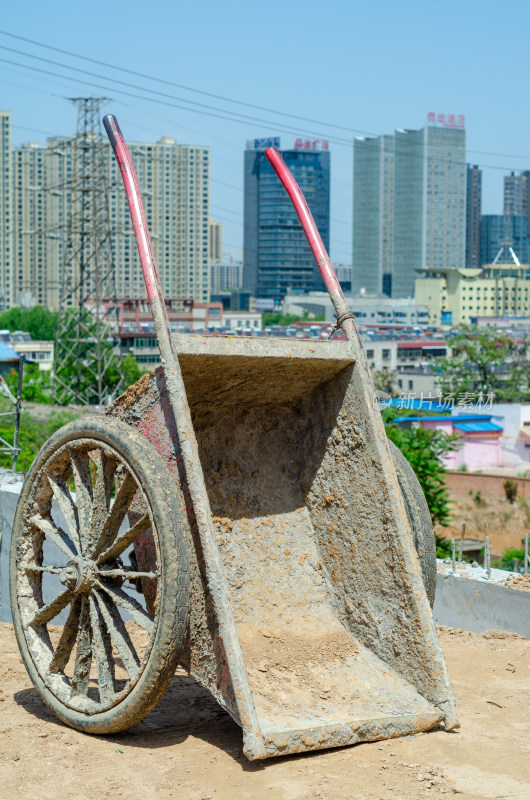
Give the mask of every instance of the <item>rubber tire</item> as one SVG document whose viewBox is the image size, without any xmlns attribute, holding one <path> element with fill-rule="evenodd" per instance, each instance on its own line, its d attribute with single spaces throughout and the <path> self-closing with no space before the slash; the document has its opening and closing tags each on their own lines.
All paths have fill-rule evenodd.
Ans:
<svg viewBox="0 0 530 800">
<path fill-rule="evenodd" d="M 18 503 L 13 526 L 10 559 L 10 585 L 12 613 L 15 633 L 21 654 L 30 678 L 46 704 L 62 721 L 74 728 L 88 733 L 107 734 L 121 731 L 141 721 L 159 701 L 171 681 L 178 663 L 188 624 L 190 596 L 190 546 L 185 514 L 165 463 L 145 437 L 121 421 L 90 417 L 85 417 L 66 425 L 54 433 L 38 453 L 28 473 Z M 161 570 L 163 578 L 160 599 L 160 612 L 151 652 L 142 674 L 128 695 L 114 707 L 103 712 L 89 716 L 69 708 L 59 701 L 42 680 L 29 651 L 20 618 L 17 596 L 17 541 L 22 530 L 24 514 L 29 512 L 28 499 L 34 479 L 49 457 L 61 446 L 78 438 L 91 438 L 110 445 L 119 453 L 142 487 L 150 504 L 158 534 Z"/>
<path fill-rule="evenodd" d="M 419 559 L 425 588 L 431 608 L 434 604 L 436 584 L 436 552 L 435 537 L 430 514 L 428 506 L 420 484 L 412 468 L 404 455 L 392 441 L 388 440 L 389 447 L 397 474 L 398 480 L 405 502 L 408 517 L 414 537 L 414 543 Z"/>
</svg>

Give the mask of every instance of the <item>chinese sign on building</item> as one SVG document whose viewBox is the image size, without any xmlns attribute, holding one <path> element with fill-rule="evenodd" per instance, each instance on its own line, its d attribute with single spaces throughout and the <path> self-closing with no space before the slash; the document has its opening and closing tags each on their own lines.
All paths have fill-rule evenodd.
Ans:
<svg viewBox="0 0 530 800">
<path fill-rule="evenodd" d="M 446 128 L 465 129 L 465 116 L 463 115 L 448 114 L 442 113 L 429 112 L 427 116 L 428 124 L 439 125 Z"/>
<path fill-rule="evenodd" d="M 307 139 L 297 138 L 294 145 L 295 149 L 312 150 L 312 151 L 321 150 L 329 150 L 329 144 L 328 140 L 313 140 Z"/>
</svg>

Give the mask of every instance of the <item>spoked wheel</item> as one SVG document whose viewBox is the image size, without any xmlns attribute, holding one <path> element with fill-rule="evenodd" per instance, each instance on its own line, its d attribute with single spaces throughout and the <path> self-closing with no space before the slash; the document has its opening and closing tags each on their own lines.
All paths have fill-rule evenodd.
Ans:
<svg viewBox="0 0 530 800">
<path fill-rule="evenodd" d="M 114 733 L 138 722 L 152 709 L 170 682 L 178 662 L 187 627 L 189 600 L 189 543 L 185 517 L 165 463 L 146 439 L 120 421 L 86 418 L 70 424 L 56 432 L 37 455 L 23 487 L 13 525 L 10 569 L 12 613 L 18 644 L 31 679 L 44 700 L 61 719 L 76 728 L 95 733 Z"/>
</svg>

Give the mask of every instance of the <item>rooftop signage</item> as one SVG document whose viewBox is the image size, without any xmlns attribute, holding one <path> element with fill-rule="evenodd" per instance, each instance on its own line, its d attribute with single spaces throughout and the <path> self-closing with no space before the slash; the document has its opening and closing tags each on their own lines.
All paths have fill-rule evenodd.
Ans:
<svg viewBox="0 0 530 800">
<path fill-rule="evenodd" d="M 246 150 L 264 150 L 269 147 L 273 147 L 280 150 L 280 137 L 266 137 L 264 138 L 255 139 L 251 140 L 247 140 L 246 145 Z"/>
<path fill-rule="evenodd" d="M 443 113 L 429 112 L 427 116 L 428 124 L 448 128 L 465 130 L 465 116 L 463 115 L 447 114 Z"/>
<path fill-rule="evenodd" d="M 295 141 L 294 149 L 299 149 L 315 151 L 325 150 L 325 151 L 329 150 L 329 140 L 314 140 L 298 138 Z"/>
</svg>

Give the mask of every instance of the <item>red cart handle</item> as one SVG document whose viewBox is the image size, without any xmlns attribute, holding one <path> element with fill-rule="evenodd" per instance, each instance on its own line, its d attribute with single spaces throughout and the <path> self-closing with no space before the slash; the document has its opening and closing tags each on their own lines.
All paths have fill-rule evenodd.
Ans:
<svg viewBox="0 0 530 800">
<path fill-rule="evenodd" d="M 157 300 L 164 305 L 158 271 L 155 260 L 150 236 L 135 169 L 116 117 L 109 114 L 104 117 L 103 123 L 117 161 L 123 180 L 142 268 L 149 300 L 152 304 Z"/>
<path fill-rule="evenodd" d="M 303 194 L 292 174 L 275 148 L 270 147 L 265 150 L 265 154 L 287 192 L 293 204 L 332 302 L 337 316 L 334 331 L 343 326 L 347 339 L 355 334 L 354 316 L 348 306 L 323 242 Z"/>
</svg>

